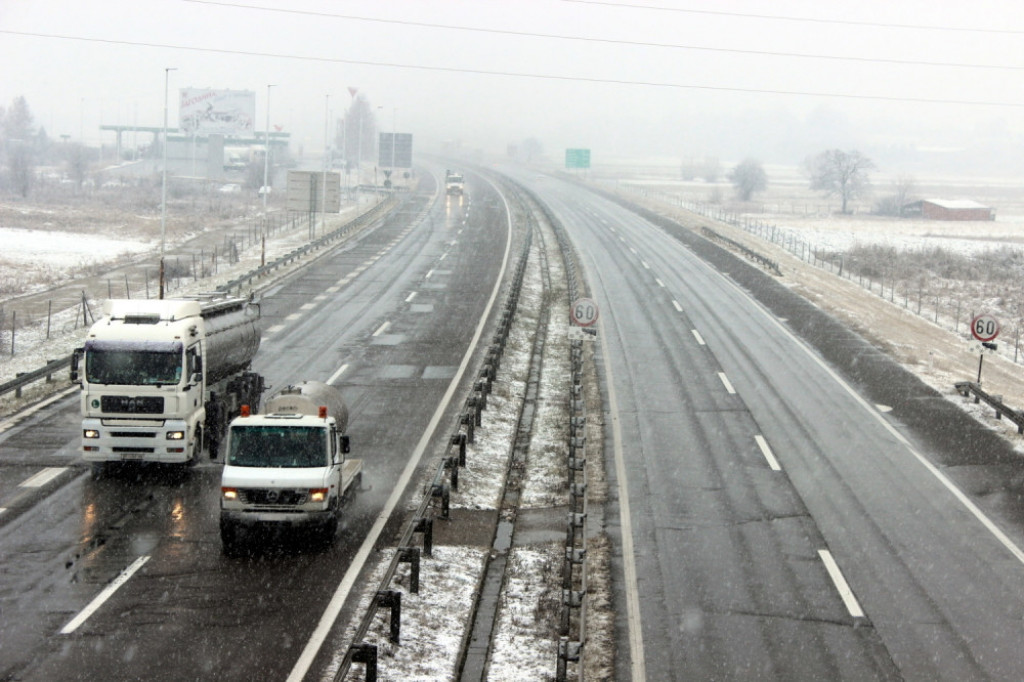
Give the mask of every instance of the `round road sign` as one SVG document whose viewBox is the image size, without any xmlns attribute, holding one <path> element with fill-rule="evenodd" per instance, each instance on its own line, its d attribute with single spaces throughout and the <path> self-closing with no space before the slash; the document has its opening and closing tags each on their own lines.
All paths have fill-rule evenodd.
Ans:
<svg viewBox="0 0 1024 682">
<path fill-rule="evenodd" d="M 995 339 L 998 335 L 1000 331 L 1000 325 L 997 319 L 991 314 L 984 313 L 973 318 L 971 322 L 971 330 L 973 337 L 982 342 L 989 342 Z"/>
<path fill-rule="evenodd" d="M 585 327 L 593 325 L 598 320 L 599 312 L 596 302 L 588 298 L 582 298 L 576 300 L 571 307 L 570 313 L 571 321 L 576 325 Z"/>
</svg>

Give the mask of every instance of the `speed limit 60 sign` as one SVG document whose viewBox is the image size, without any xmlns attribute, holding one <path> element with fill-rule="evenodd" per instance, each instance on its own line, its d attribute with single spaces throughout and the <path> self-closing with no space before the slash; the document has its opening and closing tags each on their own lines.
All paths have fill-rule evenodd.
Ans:
<svg viewBox="0 0 1024 682">
<path fill-rule="evenodd" d="M 579 326 L 587 327 L 593 325 L 597 320 L 599 315 L 598 306 L 592 299 L 586 298 L 579 298 L 571 305 L 570 315 L 572 323 Z"/>
<path fill-rule="evenodd" d="M 998 336 L 1000 329 L 1000 325 L 997 319 L 993 316 L 989 314 L 981 314 L 974 317 L 971 322 L 971 331 L 974 338 L 982 342 L 989 342 L 993 340 Z"/>
</svg>

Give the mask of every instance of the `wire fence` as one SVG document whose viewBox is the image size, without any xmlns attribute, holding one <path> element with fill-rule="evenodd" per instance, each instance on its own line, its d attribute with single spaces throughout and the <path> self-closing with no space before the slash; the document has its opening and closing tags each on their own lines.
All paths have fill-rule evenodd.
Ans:
<svg viewBox="0 0 1024 682">
<path fill-rule="evenodd" d="M 1024 364 L 1020 338 L 1024 332 L 1024 274 L 1012 270 L 996 271 L 997 263 L 987 263 L 987 271 L 980 281 L 952 280 L 930 274 L 908 262 L 921 257 L 913 250 L 890 249 L 883 259 L 869 261 L 854 254 L 812 242 L 799 230 L 780 226 L 747 213 L 731 212 L 722 205 L 688 200 L 678 195 L 642 187 L 622 185 L 627 189 L 711 219 L 734 226 L 777 246 L 803 261 L 853 283 L 883 299 L 962 337 L 970 340 L 970 322 L 978 313 L 991 312 L 1003 321 L 1003 343 L 1013 351 L 1005 356 L 1020 364 Z"/>
</svg>

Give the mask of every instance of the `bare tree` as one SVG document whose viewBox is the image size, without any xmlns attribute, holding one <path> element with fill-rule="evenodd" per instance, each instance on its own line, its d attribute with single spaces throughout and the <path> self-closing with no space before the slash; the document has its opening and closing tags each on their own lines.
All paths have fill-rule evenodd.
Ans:
<svg viewBox="0 0 1024 682">
<path fill-rule="evenodd" d="M 754 159 L 748 158 L 729 171 L 726 176 L 735 189 L 739 198 L 743 201 L 749 201 L 755 192 L 763 191 L 767 186 L 767 176 L 760 162 Z"/>
<path fill-rule="evenodd" d="M 837 149 L 825 151 L 808 159 L 805 163 L 810 179 L 810 189 L 824 191 L 827 197 L 837 195 L 841 197 L 842 213 L 846 214 L 849 200 L 862 195 L 869 186 L 868 171 L 876 169 L 875 164 L 867 157 L 855 150 L 847 152 Z"/>
<path fill-rule="evenodd" d="M 90 150 L 84 145 L 78 142 L 61 144 L 61 155 L 63 156 L 67 169 L 68 174 L 75 183 L 76 189 L 80 189 L 87 175 L 93 156 Z"/>
<path fill-rule="evenodd" d="M 875 204 L 874 212 L 881 215 L 904 217 L 905 210 L 910 198 L 915 193 L 915 185 L 913 177 L 900 175 L 896 178 L 893 184 L 891 193 L 879 199 Z"/>
<path fill-rule="evenodd" d="M 34 164 L 34 139 L 32 127 L 33 119 L 26 100 L 22 95 L 14 99 L 4 115 L 2 134 L 10 180 L 13 187 L 23 197 L 27 196 L 33 176 Z"/>
</svg>

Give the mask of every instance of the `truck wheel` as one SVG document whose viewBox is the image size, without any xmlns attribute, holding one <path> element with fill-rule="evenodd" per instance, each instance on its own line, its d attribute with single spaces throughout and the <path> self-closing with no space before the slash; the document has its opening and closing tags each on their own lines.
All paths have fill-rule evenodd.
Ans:
<svg viewBox="0 0 1024 682">
<path fill-rule="evenodd" d="M 238 546 L 237 529 L 236 524 L 222 520 L 220 523 L 220 531 L 223 551 L 226 555 L 231 556 L 237 555 L 238 551 Z"/>
<path fill-rule="evenodd" d="M 325 523 L 321 530 L 320 540 L 325 547 L 328 547 L 334 544 L 335 538 L 338 528 L 338 516 L 334 515 L 327 523 Z"/>
</svg>

